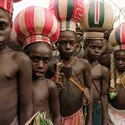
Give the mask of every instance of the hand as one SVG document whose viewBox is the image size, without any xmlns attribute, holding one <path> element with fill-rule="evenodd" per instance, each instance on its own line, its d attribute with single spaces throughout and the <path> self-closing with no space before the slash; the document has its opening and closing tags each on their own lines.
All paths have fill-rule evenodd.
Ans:
<svg viewBox="0 0 125 125">
<path fill-rule="evenodd" d="M 56 83 L 59 93 L 62 91 L 63 87 L 62 88 L 62 83 L 58 82 L 58 84 L 56 81 Z"/>
</svg>

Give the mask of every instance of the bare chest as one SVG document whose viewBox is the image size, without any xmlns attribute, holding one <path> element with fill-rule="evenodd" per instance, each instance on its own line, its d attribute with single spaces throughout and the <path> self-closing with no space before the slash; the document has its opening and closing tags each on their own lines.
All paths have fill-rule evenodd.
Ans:
<svg viewBox="0 0 125 125">
<path fill-rule="evenodd" d="M 42 81 L 38 83 L 35 83 L 35 85 L 33 85 L 33 99 L 36 104 L 40 104 L 43 103 L 48 102 L 49 98 L 49 94 L 47 86 L 45 82 L 46 81 Z"/>
<path fill-rule="evenodd" d="M 0 85 L 4 83 L 4 84 L 10 81 L 11 80 L 13 80 L 17 78 L 18 70 L 17 64 L 15 62 L 12 58 L 12 57 L 7 55 L 6 57 L 1 57 L 0 60 Z"/>
</svg>

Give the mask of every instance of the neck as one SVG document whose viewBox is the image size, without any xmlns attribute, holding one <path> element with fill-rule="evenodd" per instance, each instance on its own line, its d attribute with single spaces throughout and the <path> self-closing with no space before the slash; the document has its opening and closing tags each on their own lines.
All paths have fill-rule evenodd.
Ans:
<svg viewBox="0 0 125 125">
<path fill-rule="evenodd" d="M 0 49 L 0 54 L 6 53 L 10 51 L 11 49 L 6 46 L 5 48 Z"/>
<path fill-rule="evenodd" d="M 64 65 L 69 66 L 71 66 L 75 61 L 77 57 L 73 55 L 73 56 L 70 57 L 70 59 L 67 59 L 61 58 L 61 62 L 62 61 Z"/>
<path fill-rule="evenodd" d="M 98 60 L 86 58 L 89 62 L 91 64 L 99 63 L 98 62 Z"/>
</svg>

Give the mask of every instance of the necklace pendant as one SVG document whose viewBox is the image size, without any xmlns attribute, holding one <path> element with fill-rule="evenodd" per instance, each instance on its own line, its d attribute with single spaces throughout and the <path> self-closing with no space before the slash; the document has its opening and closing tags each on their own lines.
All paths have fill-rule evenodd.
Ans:
<svg viewBox="0 0 125 125">
<path fill-rule="evenodd" d="M 116 81 L 117 84 L 121 83 L 120 82 L 120 78 L 117 78 Z"/>
</svg>

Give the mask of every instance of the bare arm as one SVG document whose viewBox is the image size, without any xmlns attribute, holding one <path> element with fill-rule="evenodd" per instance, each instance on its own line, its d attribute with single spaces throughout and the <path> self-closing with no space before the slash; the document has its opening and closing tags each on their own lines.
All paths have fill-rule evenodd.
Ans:
<svg viewBox="0 0 125 125">
<path fill-rule="evenodd" d="M 90 66 L 88 62 L 85 62 L 85 71 L 84 75 L 85 85 L 89 90 L 92 97 L 92 87 L 91 74 Z M 86 119 L 85 125 L 92 125 L 92 118 L 93 104 L 93 100 L 91 100 L 90 104 L 88 106 L 88 111 Z"/>
<path fill-rule="evenodd" d="M 109 76 L 108 69 L 104 67 L 103 74 L 102 84 L 101 89 L 101 98 L 102 112 L 102 117 L 103 123 L 102 121 L 103 124 L 101 125 L 107 125 L 107 121 L 108 107 L 108 99 L 107 94 L 108 86 Z"/>
<path fill-rule="evenodd" d="M 54 125 L 61 125 L 61 119 L 60 110 L 59 97 L 59 93 L 55 83 L 51 81 L 50 80 L 51 84 L 50 82 L 49 86 L 50 100 L 51 108 L 53 115 L 53 121 Z"/>
<path fill-rule="evenodd" d="M 17 58 L 17 62 L 19 70 L 18 79 L 18 90 L 19 110 L 18 109 L 19 113 L 19 125 L 23 125 L 31 118 L 33 114 L 32 99 L 32 69 L 30 60 L 27 56 L 22 53 L 20 53 Z"/>
</svg>

